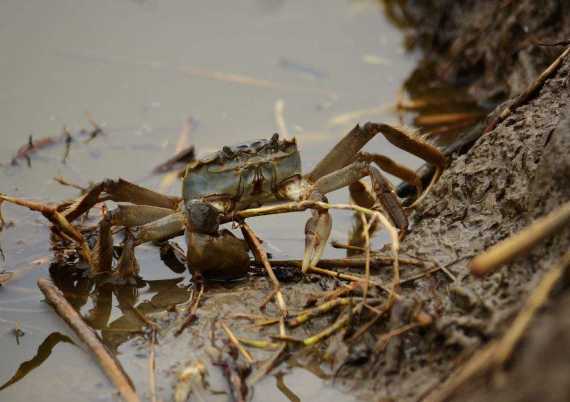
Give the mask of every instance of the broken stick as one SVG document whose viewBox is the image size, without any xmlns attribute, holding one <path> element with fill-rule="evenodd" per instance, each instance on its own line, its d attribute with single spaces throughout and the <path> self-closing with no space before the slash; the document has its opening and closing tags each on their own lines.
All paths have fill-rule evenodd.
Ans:
<svg viewBox="0 0 570 402">
<path fill-rule="evenodd" d="M 134 386 L 118 360 L 107 348 L 94 330 L 89 326 L 86 323 L 79 314 L 64 297 L 62 292 L 54 285 L 50 282 L 40 277 L 37 283 L 40 289 L 50 303 L 55 309 L 58 315 L 63 318 L 78 336 L 88 347 L 95 356 L 101 367 L 109 378 L 117 388 L 125 400 L 129 402 L 139 402 Z"/>
</svg>

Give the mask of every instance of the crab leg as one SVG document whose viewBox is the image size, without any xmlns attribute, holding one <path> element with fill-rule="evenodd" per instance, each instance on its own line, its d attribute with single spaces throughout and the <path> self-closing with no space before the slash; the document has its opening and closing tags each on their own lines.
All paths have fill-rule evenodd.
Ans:
<svg viewBox="0 0 570 402">
<path fill-rule="evenodd" d="M 407 218 L 390 183 L 380 172 L 377 168 L 364 161 L 357 161 L 335 172 L 328 174 L 317 181 L 315 185 L 325 194 L 354 183 L 366 176 L 370 176 L 372 182 L 373 190 L 380 205 L 387 213 L 397 228 L 402 232 L 406 231 L 408 224 Z"/>
<path fill-rule="evenodd" d="M 122 179 L 114 180 L 107 179 L 94 185 L 88 193 L 83 196 L 63 209 L 62 214 L 69 222 L 71 222 L 86 212 L 99 202 L 101 193 L 106 193 L 110 196 L 106 198 L 117 202 L 128 202 L 139 205 L 145 205 L 171 209 L 176 209 L 180 201 L 180 198 L 165 195 L 131 183 Z"/>
<path fill-rule="evenodd" d="M 402 180 L 415 186 L 417 190 L 417 195 L 419 198 L 423 190 L 421 178 L 415 171 L 405 166 L 400 164 L 386 156 L 380 154 L 374 153 L 360 152 L 357 156 L 355 160 L 361 160 L 370 163 L 374 163 L 382 170 L 387 173 L 394 175 Z"/>
<path fill-rule="evenodd" d="M 381 124 L 368 122 L 362 126 L 358 125 L 348 134 L 341 140 L 337 144 L 317 165 L 313 171 L 307 176 L 311 182 L 315 182 L 321 178 L 333 172 L 343 168 L 354 160 L 360 150 L 378 133 L 382 133 L 390 143 L 422 159 L 436 167 L 436 172 L 429 186 L 413 205 L 417 205 L 424 198 L 431 188 L 439 178 L 445 166 L 445 156 L 436 148 L 402 129 L 399 129 L 386 124 Z"/>
<path fill-rule="evenodd" d="M 175 213 L 172 209 L 149 206 L 129 205 L 119 205 L 116 209 L 109 211 L 101 221 L 99 225 L 100 231 L 98 240 L 92 251 L 92 265 L 91 274 L 95 275 L 106 272 L 110 272 L 112 267 L 113 249 L 113 245 L 112 226 L 120 226 L 133 227 L 148 224 Z"/>
<path fill-rule="evenodd" d="M 152 241 L 157 241 L 175 237 L 182 234 L 184 230 L 184 215 L 181 213 L 171 213 L 171 214 L 152 222 L 136 227 L 131 228 L 127 232 L 121 256 L 119 259 L 116 269 L 109 281 L 115 284 L 120 284 L 129 281 L 138 276 L 139 266 L 135 258 L 134 249 L 137 245 Z"/>
</svg>

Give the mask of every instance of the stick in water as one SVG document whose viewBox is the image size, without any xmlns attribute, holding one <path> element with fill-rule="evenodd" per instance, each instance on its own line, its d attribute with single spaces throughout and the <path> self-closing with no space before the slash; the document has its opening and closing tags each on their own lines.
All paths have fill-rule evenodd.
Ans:
<svg viewBox="0 0 570 402">
<path fill-rule="evenodd" d="M 126 401 L 131 402 L 139 402 L 134 386 L 122 367 L 119 361 L 111 354 L 95 331 L 89 326 L 86 323 L 79 314 L 69 303 L 64 297 L 61 291 L 54 285 L 50 282 L 42 278 L 38 280 L 38 286 L 46 298 L 55 309 L 58 315 L 63 318 L 78 336 L 90 349 L 97 359 L 101 367 L 109 378 L 115 385 Z"/>
</svg>

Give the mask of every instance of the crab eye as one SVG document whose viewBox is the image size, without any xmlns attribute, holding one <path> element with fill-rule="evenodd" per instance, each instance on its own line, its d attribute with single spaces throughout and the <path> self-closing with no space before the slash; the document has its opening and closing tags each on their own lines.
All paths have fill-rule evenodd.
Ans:
<svg viewBox="0 0 570 402">
<path fill-rule="evenodd" d="M 235 156 L 235 152 L 229 147 L 228 146 L 224 146 L 222 149 L 223 152 L 225 156 L 229 158 L 233 158 Z"/>
<path fill-rule="evenodd" d="M 279 139 L 279 135 L 280 134 L 276 133 L 271 137 L 270 143 L 272 147 L 275 147 L 277 144 Z"/>
</svg>

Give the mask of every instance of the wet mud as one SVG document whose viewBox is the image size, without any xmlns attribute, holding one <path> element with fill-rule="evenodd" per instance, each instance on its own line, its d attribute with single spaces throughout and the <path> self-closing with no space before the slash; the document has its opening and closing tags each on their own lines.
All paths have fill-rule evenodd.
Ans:
<svg viewBox="0 0 570 402">
<path fill-rule="evenodd" d="M 415 225 L 400 245 L 403 256 L 434 262 L 447 268 L 458 280 L 453 281 L 441 271 L 413 281 L 405 280 L 423 272 L 421 268 L 402 265 L 400 274 L 404 283 L 399 292 L 404 298 L 395 304 L 390 312 L 354 341 L 346 342 L 355 332 L 351 328 L 340 330 L 324 342 L 303 351 L 292 351 L 286 361 L 256 386 L 256 399 L 263 395 L 263 381 L 274 381 L 279 376 L 301 367 L 323 380 L 322 398 L 333 385 L 351 399 L 417 401 L 435 394 L 443 382 L 480 347 L 503 334 L 542 275 L 570 245 L 569 229 L 554 235 L 529 255 L 484 278 L 473 278 L 466 267 L 470 259 L 570 199 L 569 171 L 567 152 L 570 141 L 570 92 L 566 82 L 570 67 L 568 60 L 529 103 L 520 108 L 490 133 L 484 135 L 465 153 L 451 156 L 450 165 L 413 218 Z M 179 337 L 173 329 L 179 323 L 180 312 L 162 311 L 148 316 L 162 328 L 160 342 L 155 347 L 157 365 L 156 372 L 159 396 L 169 398 L 177 382 L 177 374 L 187 363 L 200 359 L 207 361 L 212 383 L 219 387 L 207 390 L 208 400 L 225 400 L 229 391 L 219 368 L 213 365 L 210 356 L 212 348 L 223 349 L 228 340 L 218 321 L 226 323 L 239 338 L 268 340 L 271 334 L 278 334 L 277 326 L 247 327 L 248 320 L 236 318 L 240 314 L 279 316 L 277 305 L 271 303 L 261 313 L 259 307 L 273 289 L 266 277 L 253 275 L 249 281 L 232 285 L 211 283 L 202 298 L 196 319 Z M 502 378 L 501 388 L 493 378 L 481 378 L 460 397 L 472 400 L 521 400 L 539 396 L 554 401 L 565 395 L 567 376 L 548 374 L 560 370 L 568 374 L 567 361 L 555 352 L 556 348 L 564 349 L 567 342 L 568 320 L 556 318 L 564 315 L 567 290 L 560 289 L 545 312 L 532 325 Z M 283 283 L 282 292 L 291 311 L 301 311 L 311 299 L 338 286 L 332 279 L 313 276 L 311 283 Z M 148 366 L 148 337 L 139 335 L 117 346 L 117 350 L 127 372 L 144 372 Z M 337 316 L 331 313 L 291 331 L 293 338 L 302 339 L 319 332 L 334 322 Z M 379 342 L 385 334 L 409 324 L 420 309 L 434 319 L 430 325 L 414 328 L 383 343 Z M 372 280 L 389 285 L 392 279 L 392 268 L 374 269 Z M 254 360 L 269 360 L 276 351 L 250 349 Z M 136 375 L 137 389 L 149 390 L 147 377 Z M 371 288 L 370 298 L 382 298 L 383 294 Z M 360 269 L 345 269 L 339 271 L 362 275 Z M 355 329 L 365 324 L 364 319 L 356 322 Z"/>
<path fill-rule="evenodd" d="M 429 0 L 429 1 L 407 1 L 402 13 L 414 28 L 411 43 L 419 43 L 425 51 L 424 63 L 435 63 L 439 77 L 445 80 L 470 83 L 470 94 L 481 101 L 496 101 L 515 96 L 526 88 L 559 54 L 556 48 L 541 46 L 567 39 L 570 35 L 570 1 L 549 0 L 537 2 L 530 0 L 518 1 L 508 0 L 496 1 L 474 0 L 465 1 Z"/>
</svg>

